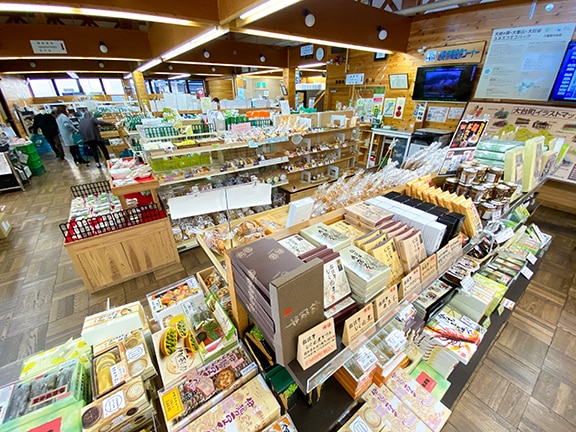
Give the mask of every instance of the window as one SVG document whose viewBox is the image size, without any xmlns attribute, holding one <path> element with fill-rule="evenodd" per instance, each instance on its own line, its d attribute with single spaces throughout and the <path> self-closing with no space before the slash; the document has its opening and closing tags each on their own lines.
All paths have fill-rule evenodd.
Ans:
<svg viewBox="0 0 576 432">
<path fill-rule="evenodd" d="M 122 80 L 118 78 L 103 78 L 102 81 L 106 95 L 124 95 L 124 90 Z"/>
<path fill-rule="evenodd" d="M 77 80 L 69 78 L 65 79 L 54 79 L 54 82 L 58 91 L 59 95 L 63 96 L 67 95 L 71 95 L 80 94 L 80 89 L 79 89 Z"/>
<path fill-rule="evenodd" d="M 150 80 L 150 88 L 151 86 L 152 93 L 157 94 L 170 93 L 170 88 L 169 84 L 167 80 Z"/>
<path fill-rule="evenodd" d="M 103 94 L 103 90 L 102 85 L 100 79 L 94 78 L 80 78 L 79 81 L 82 88 L 84 94 L 88 95 L 93 94 Z"/>
<path fill-rule="evenodd" d="M 29 79 L 28 83 L 35 98 L 36 97 L 50 97 L 57 96 L 57 94 L 51 79 Z"/>
</svg>

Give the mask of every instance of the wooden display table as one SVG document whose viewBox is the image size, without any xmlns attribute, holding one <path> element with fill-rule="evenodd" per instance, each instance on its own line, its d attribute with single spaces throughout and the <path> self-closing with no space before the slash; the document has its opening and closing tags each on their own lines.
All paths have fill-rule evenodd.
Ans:
<svg viewBox="0 0 576 432">
<path fill-rule="evenodd" d="M 126 201 L 125 195 L 147 191 L 150 191 L 153 202 L 157 204 L 158 208 L 162 208 L 157 194 L 157 190 L 160 186 L 159 181 L 152 176 L 136 183 L 120 186 L 114 186 L 112 180 L 110 180 L 110 185 L 112 194 L 118 197 L 124 210 L 128 208 Z"/>
<path fill-rule="evenodd" d="M 180 262 L 179 256 L 168 217 L 88 238 L 64 244 L 77 270 L 90 293 L 97 291 L 154 271 L 166 266 Z"/>
<path fill-rule="evenodd" d="M 549 179 L 540 189 L 537 198 L 538 202 L 547 207 L 573 214 L 576 214 L 576 185 L 571 184 Z"/>
</svg>

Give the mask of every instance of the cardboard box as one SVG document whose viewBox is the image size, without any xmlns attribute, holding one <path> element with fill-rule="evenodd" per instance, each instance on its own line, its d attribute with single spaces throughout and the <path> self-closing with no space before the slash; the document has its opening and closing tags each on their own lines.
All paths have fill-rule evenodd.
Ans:
<svg viewBox="0 0 576 432">
<path fill-rule="evenodd" d="M 124 305 L 86 317 L 83 326 L 81 334 L 85 341 L 90 345 L 95 345 L 114 337 L 120 336 L 133 330 L 142 330 L 146 333 L 149 328 L 142 305 L 138 302 L 135 302 Z"/>
</svg>

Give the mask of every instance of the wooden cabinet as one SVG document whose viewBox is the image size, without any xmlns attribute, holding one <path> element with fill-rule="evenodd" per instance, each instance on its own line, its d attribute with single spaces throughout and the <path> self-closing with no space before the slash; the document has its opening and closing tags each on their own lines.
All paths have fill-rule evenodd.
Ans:
<svg viewBox="0 0 576 432">
<path fill-rule="evenodd" d="M 165 266 L 180 262 L 180 260 L 168 218 L 154 221 L 66 244 L 64 245 L 88 290 L 92 293 L 144 274 L 149 273 Z"/>
</svg>

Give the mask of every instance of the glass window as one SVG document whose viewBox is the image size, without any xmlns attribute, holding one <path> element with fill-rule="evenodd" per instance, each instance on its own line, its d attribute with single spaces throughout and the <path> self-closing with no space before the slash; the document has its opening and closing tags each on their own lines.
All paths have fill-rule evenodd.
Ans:
<svg viewBox="0 0 576 432">
<path fill-rule="evenodd" d="M 122 80 L 118 78 L 103 78 L 102 83 L 104 87 L 105 93 L 108 95 L 124 95 L 124 90 Z"/>
<path fill-rule="evenodd" d="M 103 94 L 103 90 L 102 85 L 100 79 L 94 78 L 80 78 L 79 81 L 83 91 L 83 93 L 87 95 L 92 94 Z"/>
<path fill-rule="evenodd" d="M 54 79 L 54 82 L 58 91 L 59 95 L 63 96 L 66 95 L 71 95 L 80 94 L 80 90 L 76 79 L 68 78 L 63 79 Z"/>
<path fill-rule="evenodd" d="M 34 97 L 50 97 L 57 96 L 57 94 L 51 79 L 29 79 L 28 82 Z"/>
</svg>

